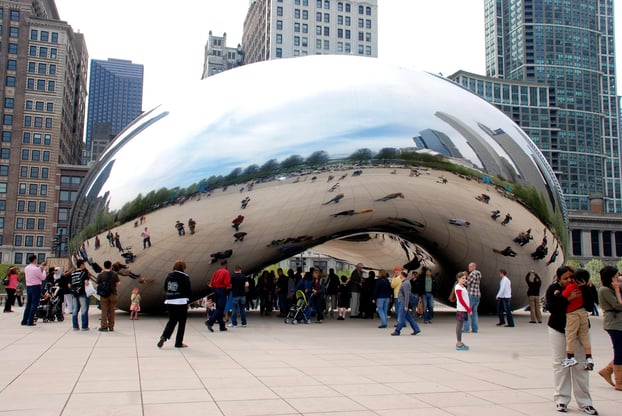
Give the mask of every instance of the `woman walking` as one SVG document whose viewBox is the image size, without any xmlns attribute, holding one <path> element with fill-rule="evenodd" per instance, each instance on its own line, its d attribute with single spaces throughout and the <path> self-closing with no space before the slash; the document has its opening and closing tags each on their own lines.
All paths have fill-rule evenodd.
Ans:
<svg viewBox="0 0 622 416">
<path fill-rule="evenodd" d="M 178 324 L 175 345 L 176 348 L 186 348 L 187 346 L 183 342 L 188 310 L 188 305 L 191 294 L 191 287 L 189 275 L 185 273 L 186 264 L 183 260 L 178 260 L 174 263 L 173 270 L 165 279 L 164 288 L 166 295 L 165 303 L 167 307 L 169 315 L 169 319 L 157 344 L 160 349 L 166 341 L 170 339 L 175 328 Z"/>
<path fill-rule="evenodd" d="M 620 281 L 618 269 L 612 266 L 607 266 L 600 270 L 601 284 L 598 294 L 600 304 L 604 312 L 604 317 L 603 322 L 604 328 L 610 336 L 612 341 L 614 359 L 598 372 L 603 378 L 617 390 L 622 391 L 622 298 L 620 293 L 622 281 Z M 612 377 L 613 374 L 615 377 L 615 383 Z"/>
</svg>

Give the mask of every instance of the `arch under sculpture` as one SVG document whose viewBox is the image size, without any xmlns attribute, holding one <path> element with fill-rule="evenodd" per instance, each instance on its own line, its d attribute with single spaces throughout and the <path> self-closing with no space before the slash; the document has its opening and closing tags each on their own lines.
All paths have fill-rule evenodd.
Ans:
<svg viewBox="0 0 622 416">
<path fill-rule="evenodd" d="M 507 269 L 513 284 L 513 307 L 526 303 L 525 273 L 534 269 L 546 282 L 564 259 L 560 241 L 550 224 L 556 218 L 566 218 L 561 191 L 548 163 L 524 132 L 496 108 L 449 80 L 423 72 L 388 65 L 374 59 L 339 56 L 314 56 L 263 62 L 227 71 L 198 83 L 192 91 L 180 91 L 179 97 L 140 116 L 115 139 L 89 172 L 72 211 L 70 234 L 74 247 L 84 246 L 81 255 L 91 259 L 91 271 L 107 259 L 125 265 L 132 276 L 123 277 L 119 290 L 119 307 L 128 310 L 131 288 L 141 287 L 143 311 L 160 311 L 164 305 L 163 280 L 177 258 L 186 260 L 195 299 L 202 297 L 221 256 L 250 273 L 311 248 L 336 240 L 344 241 L 339 256 L 355 258 L 357 235 L 380 233 L 397 236 L 411 251 L 418 263 L 433 268 L 440 280 L 438 300 L 446 301 L 456 273 L 475 261 L 482 272 L 483 308 L 493 309 L 499 268 Z M 119 234 L 123 252 L 107 244 L 108 229 Z M 149 228 L 152 246 L 143 250 L 141 230 Z M 531 238 L 521 245 L 513 239 L 530 228 Z M 185 223 L 185 235 L 179 236 L 175 221 Z M 237 231 L 231 221 L 240 214 L 244 218 Z M 197 222 L 194 234 L 187 227 L 190 218 Z M 94 235 L 98 235 L 102 248 L 94 250 Z M 379 265 L 375 266 L 392 269 L 395 264 Z M 501 225 L 507 213 L 512 219 Z"/>
</svg>

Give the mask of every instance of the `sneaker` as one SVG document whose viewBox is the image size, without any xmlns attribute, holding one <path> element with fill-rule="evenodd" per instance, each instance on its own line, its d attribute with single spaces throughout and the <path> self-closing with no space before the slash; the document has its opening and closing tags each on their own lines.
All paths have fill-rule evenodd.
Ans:
<svg viewBox="0 0 622 416">
<path fill-rule="evenodd" d="M 589 405 L 579 409 L 581 410 L 587 414 L 592 415 L 598 415 L 598 413 L 596 409 L 593 406 Z"/>
<path fill-rule="evenodd" d="M 89 328 L 83 328 L 80 330 L 84 331 L 88 331 L 91 329 Z"/>
<path fill-rule="evenodd" d="M 469 347 L 465 344 L 461 344 L 463 345 L 458 345 L 456 346 L 456 350 L 461 351 L 468 351 L 469 349 Z"/>
<path fill-rule="evenodd" d="M 556 403 L 556 410 L 559 412 L 566 412 L 568 411 L 567 406 L 566 404 L 560 403 Z"/>
<path fill-rule="evenodd" d="M 214 332 L 213 327 L 212 323 L 211 325 L 207 320 L 205 323 L 205 324 L 210 332 Z"/>
<path fill-rule="evenodd" d="M 571 358 L 567 358 L 562 361 L 562 367 L 565 368 L 566 368 L 577 365 L 578 363 L 578 361 L 574 358 L 576 357 L 569 357 Z"/>
<path fill-rule="evenodd" d="M 417 330 L 419 331 L 415 331 L 410 334 L 414 336 L 415 336 L 419 334 L 421 331 L 422 330 Z"/>
<path fill-rule="evenodd" d="M 389 335 L 394 336 L 400 336 L 400 333 L 398 332 L 393 332 Z"/>
<path fill-rule="evenodd" d="M 590 356 L 588 359 L 587 357 L 584 366 L 584 370 L 589 371 L 593 371 L 594 367 L 594 362 L 592 358 Z"/>
<path fill-rule="evenodd" d="M 108 332 L 108 328 L 104 327 L 101 327 L 97 330 L 100 332 Z"/>
<path fill-rule="evenodd" d="M 242 328 L 246 328 L 248 326 L 246 324 L 242 324 L 241 326 Z"/>
</svg>

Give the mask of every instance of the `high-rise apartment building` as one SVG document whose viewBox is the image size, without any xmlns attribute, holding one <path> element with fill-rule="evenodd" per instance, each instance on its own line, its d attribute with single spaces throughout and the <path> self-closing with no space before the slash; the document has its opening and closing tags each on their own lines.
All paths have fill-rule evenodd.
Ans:
<svg viewBox="0 0 622 416">
<path fill-rule="evenodd" d="M 210 30 L 208 38 L 208 41 L 205 47 L 204 58 L 204 66 L 201 78 L 202 79 L 236 67 L 242 65 L 243 61 L 242 45 L 238 44 L 235 48 L 227 46 L 227 34 L 225 33 L 221 36 L 214 36 Z"/>
<path fill-rule="evenodd" d="M 244 63 L 248 64 L 266 60 L 318 54 L 343 54 L 374 57 L 378 57 L 378 11 L 377 0 L 353 0 L 347 1 L 323 0 L 252 0 L 244 24 L 242 44 L 244 53 Z"/>
<path fill-rule="evenodd" d="M 127 60 L 110 59 L 106 60 L 91 60 L 89 84 L 88 107 L 85 142 L 85 150 L 83 158 L 83 165 L 92 160 L 96 160 L 113 138 L 142 112 L 143 81 L 144 69 L 142 64 L 135 64 Z"/>
<path fill-rule="evenodd" d="M 68 24 L 61 20 L 53 0 L 0 0 L 0 78 L 4 86 L 0 91 L 0 118 L 2 122 L 2 138 L 0 144 L 0 261 L 24 265 L 29 254 L 36 254 L 40 260 L 53 254 L 53 237 L 59 232 L 57 207 L 59 199 L 58 186 L 59 164 L 80 164 L 86 104 L 86 87 L 88 55 L 83 35 L 74 32 Z"/>
<path fill-rule="evenodd" d="M 616 83 L 613 0 L 485 0 L 486 78 L 461 71 L 449 77 L 500 108 L 526 131 L 543 153 L 557 176 L 569 211 L 572 245 L 570 254 L 577 257 L 609 257 L 622 255 L 622 225 L 617 214 L 622 213 L 619 114 Z"/>
</svg>

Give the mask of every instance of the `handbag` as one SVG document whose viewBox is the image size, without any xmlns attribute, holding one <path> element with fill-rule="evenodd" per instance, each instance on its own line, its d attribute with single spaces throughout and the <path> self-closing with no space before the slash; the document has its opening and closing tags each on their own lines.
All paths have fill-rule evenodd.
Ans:
<svg viewBox="0 0 622 416">
<path fill-rule="evenodd" d="M 85 287 L 85 293 L 87 297 L 95 296 L 97 292 L 97 290 L 94 283 L 92 281 L 86 286 Z"/>
</svg>

